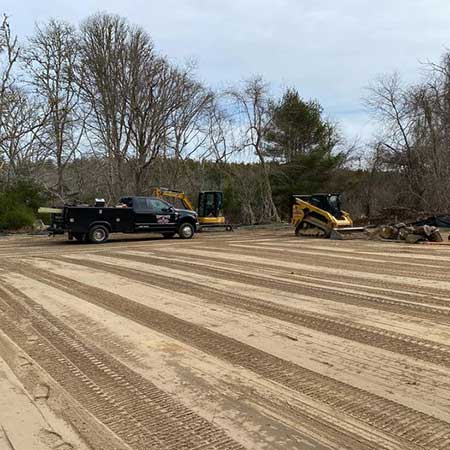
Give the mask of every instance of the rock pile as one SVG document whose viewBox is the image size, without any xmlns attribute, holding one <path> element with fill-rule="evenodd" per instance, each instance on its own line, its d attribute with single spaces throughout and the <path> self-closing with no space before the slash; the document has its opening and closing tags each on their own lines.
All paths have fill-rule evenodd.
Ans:
<svg viewBox="0 0 450 450">
<path fill-rule="evenodd" d="M 442 242 L 443 240 L 438 227 L 427 225 L 422 225 L 418 226 L 414 225 L 407 225 L 403 223 L 399 223 L 394 225 L 387 225 L 379 227 L 376 231 L 374 236 L 388 240 L 400 240 L 409 243 L 418 243 L 426 241 L 435 242 Z"/>
</svg>

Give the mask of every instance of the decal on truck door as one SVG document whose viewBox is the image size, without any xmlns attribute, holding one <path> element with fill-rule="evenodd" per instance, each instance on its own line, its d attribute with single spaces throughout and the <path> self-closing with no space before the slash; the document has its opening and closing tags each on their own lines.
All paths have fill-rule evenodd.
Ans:
<svg viewBox="0 0 450 450">
<path fill-rule="evenodd" d="M 156 215 L 156 220 L 158 224 L 166 224 L 170 223 L 170 215 Z"/>
</svg>

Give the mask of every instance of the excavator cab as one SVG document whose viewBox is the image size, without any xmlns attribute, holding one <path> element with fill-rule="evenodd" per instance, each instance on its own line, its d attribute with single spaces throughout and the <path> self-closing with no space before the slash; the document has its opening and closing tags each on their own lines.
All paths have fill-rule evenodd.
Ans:
<svg viewBox="0 0 450 450">
<path fill-rule="evenodd" d="M 204 191 L 199 193 L 198 200 L 198 212 L 199 220 L 200 224 L 225 224 L 225 219 L 223 213 L 223 193 L 219 191 Z"/>
<path fill-rule="evenodd" d="M 220 191 L 203 191 L 199 193 L 198 200 L 198 206 L 197 210 L 200 226 L 199 230 L 207 228 L 225 228 L 226 231 L 233 231 L 233 226 L 226 222 L 223 212 L 223 193 Z M 152 192 L 155 197 L 162 198 L 174 204 L 175 201 L 181 202 L 184 209 L 194 210 L 193 205 L 185 193 L 181 191 L 158 187 L 153 187 Z"/>
</svg>

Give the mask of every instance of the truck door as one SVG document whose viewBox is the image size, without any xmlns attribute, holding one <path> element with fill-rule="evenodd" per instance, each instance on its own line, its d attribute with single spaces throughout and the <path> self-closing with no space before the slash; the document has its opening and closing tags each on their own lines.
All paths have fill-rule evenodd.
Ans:
<svg viewBox="0 0 450 450">
<path fill-rule="evenodd" d="M 175 210 L 173 206 L 159 199 L 153 198 L 147 198 L 148 201 L 151 207 L 153 218 L 152 229 L 156 231 L 176 231 L 176 220 L 177 216 Z"/>
<path fill-rule="evenodd" d="M 155 216 L 152 210 L 151 204 L 149 203 L 148 198 L 142 197 L 133 198 L 134 226 L 134 231 L 150 231 L 155 221 Z"/>
</svg>

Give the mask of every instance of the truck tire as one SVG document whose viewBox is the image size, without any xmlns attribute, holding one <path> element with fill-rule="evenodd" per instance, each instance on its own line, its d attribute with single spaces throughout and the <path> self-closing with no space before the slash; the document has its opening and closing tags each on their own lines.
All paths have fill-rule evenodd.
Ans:
<svg viewBox="0 0 450 450">
<path fill-rule="evenodd" d="M 180 226 L 178 230 L 179 237 L 182 239 L 191 239 L 194 235 L 194 226 L 187 222 L 183 222 Z"/>
<path fill-rule="evenodd" d="M 89 242 L 97 244 L 103 243 L 107 241 L 109 237 L 109 233 L 108 229 L 104 226 L 100 225 L 94 225 L 90 230 L 88 236 Z"/>
<path fill-rule="evenodd" d="M 162 233 L 163 237 L 166 239 L 170 239 L 174 237 L 176 233 L 174 232 L 165 232 L 167 233 Z"/>
</svg>

